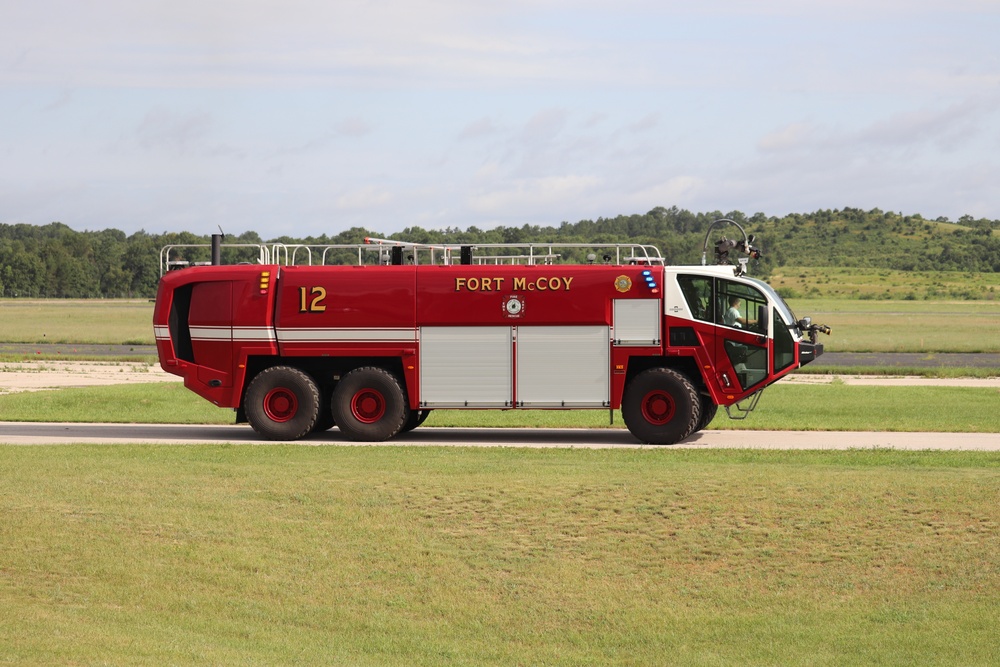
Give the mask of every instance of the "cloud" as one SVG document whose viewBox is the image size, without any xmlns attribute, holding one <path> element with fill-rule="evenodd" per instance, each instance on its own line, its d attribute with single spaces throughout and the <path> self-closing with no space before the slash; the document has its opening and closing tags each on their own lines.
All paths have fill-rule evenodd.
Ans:
<svg viewBox="0 0 1000 667">
<path fill-rule="evenodd" d="M 566 126 L 569 116 L 569 112 L 561 108 L 550 108 L 537 113 L 525 123 L 520 133 L 520 138 L 523 143 L 530 146 L 536 146 L 550 142 L 555 139 Z"/>
<path fill-rule="evenodd" d="M 344 210 L 353 210 L 360 211 L 369 210 L 384 206 L 392 201 L 393 197 L 389 191 L 374 185 L 369 185 L 340 195 L 336 200 L 336 208 Z"/>
<path fill-rule="evenodd" d="M 815 141 L 816 128 L 807 123 L 799 122 L 789 124 L 762 137 L 758 142 L 758 149 L 764 152 L 783 152 L 803 149 Z"/>
<path fill-rule="evenodd" d="M 628 130 L 633 133 L 640 133 L 645 132 L 654 128 L 659 124 L 660 116 L 660 112 L 651 112 L 635 122 L 627 126 Z"/>
<path fill-rule="evenodd" d="M 372 129 L 371 125 L 361 118 L 357 117 L 352 117 L 343 120 L 336 125 L 335 129 L 337 133 L 342 136 L 355 137 L 360 137 L 370 133 Z"/>
<path fill-rule="evenodd" d="M 923 144 L 932 143 L 945 150 L 952 150 L 975 139 L 981 130 L 980 120 L 983 110 L 977 102 L 969 100 L 942 109 L 924 108 L 896 113 L 886 119 L 877 121 L 857 134 L 858 140 L 866 143 L 891 147 L 910 147 Z"/>
<path fill-rule="evenodd" d="M 458 139 L 462 141 L 477 139 L 496 134 L 499 130 L 489 117 L 484 117 L 465 126 L 459 134 Z"/>
<path fill-rule="evenodd" d="M 152 150 L 163 148 L 171 149 L 179 153 L 185 153 L 192 150 L 199 145 L 209 136 L 214 124 L 212 116 L 205 112 L 182 114 L 163 108 L 156 108 L 147 113 L 138 126 L 135 133 L 138 144 L 144 148 Z"/>
<path fill-rule="evenodd" d="M 494 184 L 493 188 L 479 193 L 468 198 L 467 203 L 468 208 L 477 214 L 503 219 L 510 217 L 512 211 L 517 211 L 523 214 L 528 211 L 542 212 L 575 199 L 587 196 L 589 192 L 602 186 L 601 178 L 591 175 L 571 174 L 559 176 L 549 176 L 532 179 L 507 180 Z"/>
</svg>

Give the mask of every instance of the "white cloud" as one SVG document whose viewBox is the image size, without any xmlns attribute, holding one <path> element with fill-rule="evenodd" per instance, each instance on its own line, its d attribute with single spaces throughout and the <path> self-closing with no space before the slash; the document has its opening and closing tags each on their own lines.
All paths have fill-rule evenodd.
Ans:
<svg viewBox="0 0 1000 667">
<path fill-rule="evenodd" d="M 552 108 L 538 112 L 527 121 L 520 132 L 520 139 L 527 145 L 534 146 L 551 142 L 561 133 L 566 126 L 569 116 L 569 112 L 561 108 Z"/>
<path fill-rule="evenodd" d="M 391 193 L 375 185 L 371 185 L 347 192 L 337 197 L 336 202 L 337 209 L 366 211 L 384 206 L 392 201 L 392 197 Z"/>
<path fill-rule="evenodd" d="M 481 138 L 496 134 L 498 129 L 490 117 L 484 117 L 466 125 L 458 135 L 458 139 L 462 141 Z"/>
<path fill-rule="evenodd" d="M 469 209 L 478 214 L 503 219 L 509 218 L 513 210 L 525 216 L 530 211 L 544 211 L 581 197 L 586 198 L 590 192 L 602 186 L 601 178 L 590 175 L 565 175 L 503 182 L 496 185 L 491 189 L 469 197 L 468 202 Z"/>
<path fill-rule="evenodd" d="M 815 128 L 808 123 L 796 122 L 785 126 L 762 137 L 758 143 L 758 148 L 764 152 L 797 150 L 806 148 L 811 143 L 815 142 Z"/>
<path fill-rule="evenodd" d="M 360 137 L 369 134 L 372 130 L 371 124 L 359 117 L 352 117 L 343 120 L 336 124 L 336 129 L 337 133 L 343 136 L 354 137 Z"/>
<path fill-rule="evenodd" d="M 210 114 L 203 112 L 181 115 L 167 109 L 159 108 L 149 111 L 136 129 L 136 135 L 139 145 L 147 149 L 167 148 L 182 153 L 189 151 L 204 140 L 212 130 L 213 120 Z"/>
</svg>

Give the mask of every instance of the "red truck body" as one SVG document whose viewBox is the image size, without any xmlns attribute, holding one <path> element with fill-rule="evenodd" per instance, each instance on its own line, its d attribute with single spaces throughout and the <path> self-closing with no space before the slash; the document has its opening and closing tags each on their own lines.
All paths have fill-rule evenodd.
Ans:
<svg viewBox="0 0 1000 667">
<path fill-rule="evenodd" d="M 324 266 L 247 265 L 194 267 L 166 273 L 160 281 L 153 322 L 161 367 L 184 378 L 185 386 L 220 407 L 232 408 L 266 439 L 292 440 L 335 425 L 351 440 L 383 440 L 419 425 L 432 409 L 621 409 L 627 426 L 642 442 L 675 443 L 707 425 L 717 408 L 754 400 L 765 387 L 822 353 L 822 346 L 804 339 L 805 327 L 770 287 L 727 266 L 665 266 L 658 264 L 455 264 Z M 743 322 L 730 321 L 734 306 Z"/>
</svg>

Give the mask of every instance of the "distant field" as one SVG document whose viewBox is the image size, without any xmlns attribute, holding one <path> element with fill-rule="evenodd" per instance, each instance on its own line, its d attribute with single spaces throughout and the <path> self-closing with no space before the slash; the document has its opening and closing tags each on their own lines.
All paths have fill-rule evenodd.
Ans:
<svg viewBox="0 0 1000 667">
<path fill-rule="evenodd" d="M 798 317 L 808 316 L 833 328 L 833 335 L 820 337 L 829 352 L 1000 352 L 1000 299 L 985 298 L 995 293 L 986 289 L 981 300 L 906 300 L 899 296 L 895 301 L 848 298 L 822 298 L 801 296 L 787 299 Z M 28 300 L 2 299 L 0 303 L 0 343 L 151 344 L 155 342 L 152 332 L 152 303 L 141 300 Z M 956 283 L 967 280 L 970 285 L 1000 283 L 1000 275 L 988 274 L 904 274 L 921 286 L 941 275 Z M 850 286 L 850 281 L 875 280 L 875 275 L 854 273 L 841 269 L 837 279 Z M 775 274 L 772 284 L 781 285 L 781 274 Z M 815 272 L 811 268 L 796 271 Z"/>
<path fill-rule="evenodd" d="M 885 299 L 902 300 L 1000 300 L 1000 274 L 990 273 L 928 271 L 900 271 L 884 269 L 790 267 L 776 268 L 767 282 L 787 296 L 803 298 L 827 298 L 869 300 Z"/>
<path fill-rule="evenodd" d="M 152 322 L 153 304 L 147 300 L 0 299 L 0 343 L 62 343 L 153 344 Z"/>
<path fill-rule="evenodd" d="M 832 335 L 819 337 L 827 350 L 833 352 L 1000 352 L 1000 301 L 873 301 L 842 299 L 794 299 L 786 299 L 797 317 L 810 316 L 814 321 L 832 326 Z"/>
</svg>

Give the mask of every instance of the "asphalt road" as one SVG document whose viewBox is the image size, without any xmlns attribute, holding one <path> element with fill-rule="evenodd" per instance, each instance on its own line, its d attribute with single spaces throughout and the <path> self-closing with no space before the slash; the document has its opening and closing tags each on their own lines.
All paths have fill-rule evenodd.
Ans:
<svg viewBox="0 0 1000 667">
<path fill-rule="evenodd" d="M 827 449 L 842 450 L 857 448 L 888 448 L 904 450 L 967 450 L 1000 451 L 1000 434 L 964 433 L 826 432 L 705 430 L 670 448 Z M 272 442 L 260 440 L 248 426 L 32 423 L 24 422 L 2 422 L 0 426 L 0 445 L 134 444 L 181 445 L 216 444 L 260 445 Z M 292 443 L 304 446 L 377 446 L 384 445 L 559 448 L 660 449 L 652 446 L 639 444 L 625 429 L 488 429 L 421 428 L 385 443 L 355 443 L 344 440 L 336 429 Z"/>
</svg>

